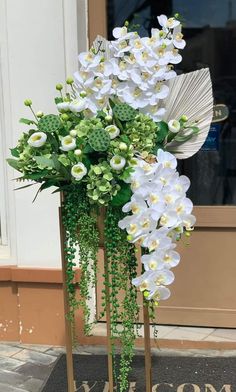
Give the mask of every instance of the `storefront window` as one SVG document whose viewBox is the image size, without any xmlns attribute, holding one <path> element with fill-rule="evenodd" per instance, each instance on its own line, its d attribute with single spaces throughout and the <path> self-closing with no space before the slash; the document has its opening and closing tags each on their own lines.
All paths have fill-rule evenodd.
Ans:
<svg viewBox="0 0 236 392">
<path fill-rule="evenodd" d="M 196 1 L 176 0 L 154 0 L 144 1 L 133 0 L 129 1 L 112 0 L 108 2 L 108 30 L 110 39 L 113 27 L 120 25 L 127 19 L 134 25 L 140 24 L 140 36 L 149 33 L 151 26 L 157 25 L 156 16 L 162 13 L 171 15 L 178 11 L 184 20 L 184 34 L 188 44 L 183 52 L 183 62 L 178 66 L 177 73 L 188 72 L 205 67 L 210 67 L 213 86 L 214 104 L 223 104 L 227 115 L 224 119 L 213 123 L 207 140 L 203 148 L 193 157 L 179 162 L 179 170 L 190 177 L 192 181 L 192 186 L 189 194 L 195 205 L 236 205 L 236 49 L 236 3 L 232 0 L 200 0 Z"/>
</svg>

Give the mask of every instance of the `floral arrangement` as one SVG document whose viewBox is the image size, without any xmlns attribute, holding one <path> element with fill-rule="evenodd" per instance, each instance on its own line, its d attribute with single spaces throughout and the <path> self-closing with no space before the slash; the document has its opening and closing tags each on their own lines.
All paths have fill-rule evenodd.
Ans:
<svg viewBox="0 0 236 392">
<path fill-rule="evenodd" d="M 171 147 L 173 141 L 183 144 L 198 135 L 197 122 L 190 122 L 184 112 L 179 118 L 165 118 L 166 108 L 163 103 L 169 92 L 168 81 L 177 76 L 173 66 L 182 60 L 179 51 L 185 47 L 180 22 L 176 17 L 168 18 L 162 15 L 157 18 L 162 29 L 152 29 L 150 37 L 140 37 L 137 32 L 130 31 L 129 24 L 113 30 L 114 40 L 108 43 L 98 39 L 90 50 L 79 55 L 79 68 L 73 78 L 68 78 L 65 93 L 61 83 L 56 86 L 59 95 L 55 100 L 59 114 L 34 113 L 31 100 L 26 100 L 25 104 L 33 112 L 33 119 L 20 119 L 31 128 L 22 134 L 16 147 L 11 150 L 13 158 L 7 162 L 22 174 L 18 181 L 30 180 L 40 184 L 39 192 L 50 187 L 55 187 L 54 192 L 63 192 L 63 222 L 66 232 L 65 252 L 67 260 L 67 284 L 70 297 L 71 321 L 76 306 L 82 306 L 84 310 L 85 332 L 90 333 L 91 327 L 88 303 L 91 287 L 95 285 L 97 277 L 97 253 L 99 246 L 99 232 L 96 219 L 102 214 L 104 218 L 104 245 L 106 252 L 108 273 L 104 275 L 103 305 L 104 309 L 98 319 L 104 315 L 108 300 L 111 312 L 113 351 L 115 355 L 114 339 L 120 337 L 122 345 L 120 369 L 116 376 L 116 381 L 120 391 L 126 391 L 135 338 L 135 324 L 138 318 L 137 288 L 142 294 L 152 316 L 160 300 L 167 299 L 171 293 L 167 287 L 175 279 L 171 269 L 179 263 L 180 257 L 174 247 L 183 234 L 189 236 L 196 219 L 191 213 L 193 204 L 185 195 L 191 183 L 188 178 L 177 173 L 177 162 Z M 81 279 L 80 284 L 80 300 L 76 299 L 74 275 L 76 248 L 79 244 Z M 137 277 L 137 246 L 141 247 L 142 274 Z M 110 287 L 110 298 L 106 298 L 106 286 Z M 118 328 L 120 322 L 123 326 L 122 330 Z M 121 291 L 123 300 L 119 300 Z"/>
</svg>

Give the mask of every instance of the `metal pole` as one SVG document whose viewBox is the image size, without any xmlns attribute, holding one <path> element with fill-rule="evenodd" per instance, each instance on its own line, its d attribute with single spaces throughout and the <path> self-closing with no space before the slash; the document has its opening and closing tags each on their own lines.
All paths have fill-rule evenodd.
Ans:
<svg viewBox="0 0 236 392">
<path fill-rule="evenodd" d="M 105 279 L 107 283 L 105 286 L 106 294 L 106 317 L 107 337 L 107 345 L 108 365 L 108 372 L 109 388 L 109 392 L 113 392 L 114 385 L 113 378 L 113 362 L 112 353 L 111 332 L 111 324 L 110 303 L 110 286 L 109 288 L 110 281 L 109 276 L 108 263 L 106 255 L 106 251 L 104 247 L 104 267 Z"/>
<path fill-rule="evenodd" d="M 150 321 L 149 316 L 148 305 L 149 304 L 145 303 L 145 299 L 143 299 L 143 307 L 144 327 L 144 338 L 145 358 L 145 372 L 146 388 L 146 392 L 151 392 L 152 390 L 152 373 L 151 354 L 150 333 Z"/>
<path fill-rule="evenodd" d="M 74 379 L 73 358 L 72 349 L 72 329 L 70 320 L 67 319 L 66 315 L 69 314 L 69 297 L 66 284 L 66 277 L 67 279 L 66 271 L 67 263 L 64 250 L 65 246 L 66 239 L 65 230 L 62 221 L 62 210 L 59 206 L 59 216 L 60 230 L 61 252 L 62 267 L 63 283 L 64 306 L 65 320 L 65 338 L 66 354 L 67 372 L 67 376 L 68 392 L 76 392 L 75 386 Z"/>
</svg>

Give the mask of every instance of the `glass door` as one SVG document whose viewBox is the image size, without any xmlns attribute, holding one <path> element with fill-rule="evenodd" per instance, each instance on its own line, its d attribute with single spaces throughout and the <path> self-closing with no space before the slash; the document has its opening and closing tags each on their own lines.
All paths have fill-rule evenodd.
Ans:
<svg viewBox="0 0 236 392">
<path fill-rule="evenodd" d="M 193 157 L 183 161 L 179 161 L 179 171 L 190 177 L 192 185 L 188 194 L 195 206 L 194 212 L 197 218 L 196 228 L 191 239 L 191 246 L 182 243 L 179 247 L 182 257 L 181 263 L 175 270 L 176 278 L 175 283 L 171 286 L 172 296 L 168 301 L 163 301 L 161 306 L 158 310 L 158 323 L 167 324 L 232 327 L 236 327 L 236 287 L 235 283 L 236 269 L 236 115 L 236 2 L 231 0 L 201 0 L 197 1 L 173 0 L 108 0 L 106 6 L 107 32 L 108 38 L 112 39 L 112 29 L 116 26 L 122 26 L 125 20 L 129 20 L 130 24 L 140 25 L 139 31 L 140 35 L 146 35 L 150 30 L 151 26 L 157 26 L 156 16 L 162 13 L 170 16 L 177 12 L 182 16 L 184 27 L 183 33 L 188 44 L 183 52 L 183 60 L 177 70 L 179 74 L 188 72 L 206 67 L 210 68 L 213 86 L 214 102 L 215 106 L 214 117 L 208 137 L 202 149 Z"/>
</svg>

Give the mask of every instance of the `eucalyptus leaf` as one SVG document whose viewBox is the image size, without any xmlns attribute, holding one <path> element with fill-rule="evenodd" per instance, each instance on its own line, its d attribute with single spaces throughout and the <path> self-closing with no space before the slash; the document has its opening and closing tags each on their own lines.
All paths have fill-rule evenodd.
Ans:
<svg viewBox="0 0 236 392">
<path fill-rule="evenodd" d="M 10 166 L 17 170 L 19 170 L 19 161 L 15 159 L 8 158 L 7 161 Z"/>
<path fill-rule="evenodd" d="M 38 165 L 45 167 L 54 168 L 56 168 L 53 159 L 45 157 L 46 156 L 35 156 L 34 159 Z"/>
<path fill-rule="evenodd" d="M 28 119 L 24 118 L 22 118 L 18 121 L 21 123 L 29 125 L 33 125 L 31 124 L 37 125 L 37 123 L 33 120 Z"/>
<path fill-rule="evenodd" d="M 20 156 L 18 155 L 20 155 L 18 150 L 16 146 L 15 148 L 11 148 L 10 151 L 11 151 L 11 155 L 17 158 Z"/>
<path fill-rule="evenodd" d="M 156 134 L 156 142 L 159 143 L 163 142 L 167 135 L 169 131 L 168 124 L 163 121 L 160 121 L 158 124 L 158 128 Z"/>
</svg>

